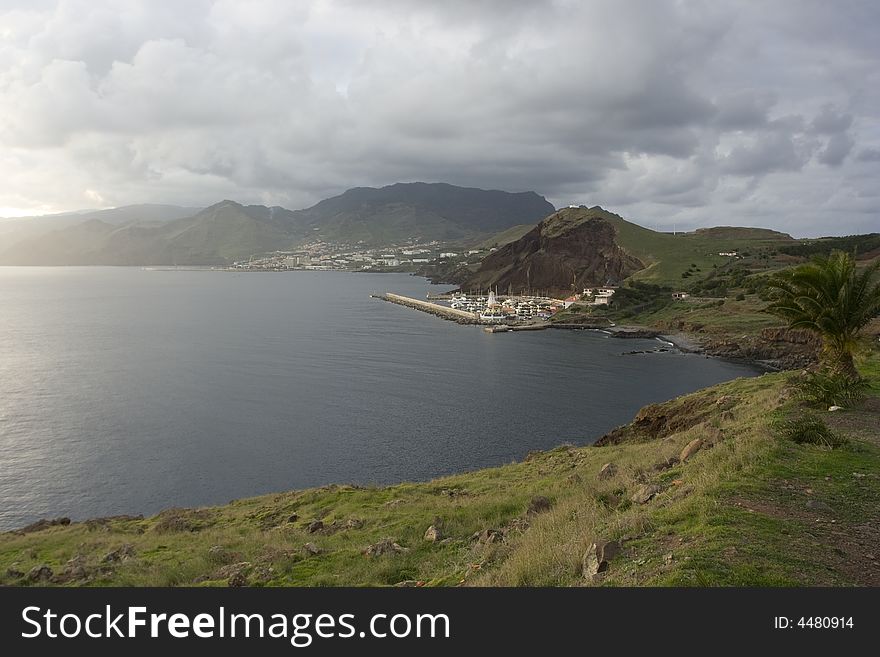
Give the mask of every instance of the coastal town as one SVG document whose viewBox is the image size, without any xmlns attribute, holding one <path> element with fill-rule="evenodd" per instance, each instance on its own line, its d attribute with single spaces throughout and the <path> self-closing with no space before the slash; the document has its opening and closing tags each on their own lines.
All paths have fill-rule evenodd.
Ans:
<svg viewBox="0 0 880 657">
<path fill-rule="evenodd" d="M 458 248 L 435 241 L 424 242 L 412 240 L 379 248 L 369 247 L 362 243 L 352 245 L 317 240 L 303 245 L 296 250 L 275 252 L 252 256 L 248 259 L 234 262 L 229 269 L 241 271 L 339 270 L 346 271 L 412 271 L 430 263 L 444 265 L 451 262 L 463 266 L 477 263 L 496 248 Z"/>
</svg>

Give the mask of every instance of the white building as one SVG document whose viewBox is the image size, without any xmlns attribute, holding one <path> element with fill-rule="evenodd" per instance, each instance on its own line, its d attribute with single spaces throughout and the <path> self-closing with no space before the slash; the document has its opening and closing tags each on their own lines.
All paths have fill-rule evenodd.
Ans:
<svg viewBox="0 0 880 657">
<path fill-rule="evenodd" d="M 585 297 L 592 297 L 591 305 L 597 306 L 600 305 L 610 305 L 611 299 L 615 293 L 615 288 L 585 288 L 583 295 Z"/>
</svg>

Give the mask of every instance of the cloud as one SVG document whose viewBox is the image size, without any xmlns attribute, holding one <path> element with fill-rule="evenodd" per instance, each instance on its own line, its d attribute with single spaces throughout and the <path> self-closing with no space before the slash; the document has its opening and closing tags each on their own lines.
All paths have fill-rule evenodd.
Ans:
<svg viewBox="0 0 880 657">
<path fill-rule="evenodd" d="M 863 149 L 857 154 L 856 159 L 862 162 L 880 162 L 880 148 L 873 148 L 869 147 Z"/>
<path fill-rule="evenodd" d="M 854 140 L 847 134 L 843 132 L 832 135 L 824 149 L 818 154 L 818 160 L 822 163 L 834 167 L 840 166 L 852 149 L 854 145 Z"/>
<path fill-rule="evenodd" d="M 143 202 L 207 204 L 224 197 L 299 208 L 355 185 L 381 185 L 400 180 L 442 180 L 458 184 L 517 190 L 534 189 L 558 205 L 576 202 L 600 203 L 648 225 L 731 223 L 756 220 L 800 234 L 853 230 L 874 207 L 869 189 L 880 168 L 876 145 L 880 127 L 880 47 L 874 37 L 880 21 L 877 3 L 775 2 L 765 6 L 742 2 L 569 0 L 414 3 L 397 0 L 231 1 L 66 0 L 34 2 L 2 1 L 0 11 L 0 206 L 28 212 L 74 209 L 101 201 L 109 205 Z M 835 202 L 823 215 L 821 193 Z M 860 201 L 846 204 L 844 193 Z"/>
</svg>

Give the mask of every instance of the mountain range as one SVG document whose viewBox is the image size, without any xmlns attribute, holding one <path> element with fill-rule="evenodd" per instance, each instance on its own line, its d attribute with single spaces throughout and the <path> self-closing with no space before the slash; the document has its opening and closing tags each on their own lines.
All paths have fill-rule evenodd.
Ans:
<svg viewBox="0 0 880 657">
<path fill-rule="evenodd" d="M 443 183 L 399 183 L 380 188 L 355 188 L 303 210 L 240 204 L 227 199 L 204 209 L 154 205 L 128 206 L 116 209 L 0 221 L 0 264 L 15 265 L 221 265 L 271 251 L 296 249 L 306 243 L 323 242 L 378 248 L 405 241 L 477 242 L 513 226 L 535 223 L 555 210 L 545 198 L 533 192 L 515 193 L 459 187 Z"/>
</svg>

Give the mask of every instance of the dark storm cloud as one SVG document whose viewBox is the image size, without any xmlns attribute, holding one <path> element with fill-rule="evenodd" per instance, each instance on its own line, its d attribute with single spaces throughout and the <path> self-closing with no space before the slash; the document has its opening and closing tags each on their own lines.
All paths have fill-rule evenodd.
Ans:
<svg viewBox="0 0 880 657">
<path fill-rule="evenodd" d="M 833 229 L 852 233 L 874 220 L 871 187 L 880 169 L 880 79 L 877 2 L 749 2 L 456 0 L 442 3 L 335 0 L 295 3 L 280 0 L 112 1 L 0 2 L 0 214 L 153 201 L 203 205 L 224 198 L 300 207 L 355 185 L 379 185 L 401 180 L 443 180 L 459 184 L 517 190 L 534 189 L 558 205 L 574 202 L 600 203 L 648 225 L 760 222 L 804 235 Z M 840 190 L 859 200 L 850 204 Z"/>
</svg>

